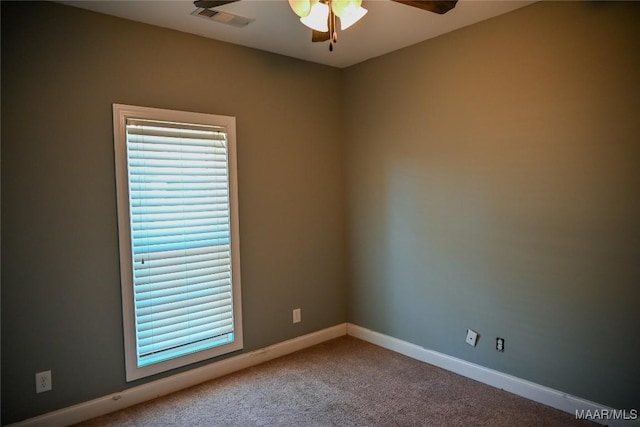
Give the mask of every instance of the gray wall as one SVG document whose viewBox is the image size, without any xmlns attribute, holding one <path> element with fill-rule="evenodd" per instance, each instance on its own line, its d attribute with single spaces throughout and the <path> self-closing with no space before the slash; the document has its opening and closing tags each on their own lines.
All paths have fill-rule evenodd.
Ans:
<svg viewBox="0 0 640 427">
<path fill-rule="evenodd" d="M 237 125 L 242 285 L 245 350 L 256 349 L 346 321 L 345 227 L 342 129 L 337 111 L 339 70 L 55 4 L 2 2 L 2 422 L 12 422 L 111 393 L 144 382 L 125 383 L 117 238 L 111 106 L 113 102 L 236 116 Z M 53 392 L 34 394 L 34 372 L 53 370 Z M 292 309 L 302 307 L 303 323 L 292 325 Z"/>
<path fill-rule="evenodd" d="M 640 323 L 640 98 L 640 3 L 542 2 L 347 69 L 343 80 L 346 109 L 347 177 L 351 267 L 348 321 L 441 352 L 617 408 L 638 408 L 640 392 L 640 346 L 634 331 Z M 481 334 L 477 349 L 463 343 L 468 326 Z M 495 351 L 495 338 L 506 338 L 506 352 Z"/>
</svg>

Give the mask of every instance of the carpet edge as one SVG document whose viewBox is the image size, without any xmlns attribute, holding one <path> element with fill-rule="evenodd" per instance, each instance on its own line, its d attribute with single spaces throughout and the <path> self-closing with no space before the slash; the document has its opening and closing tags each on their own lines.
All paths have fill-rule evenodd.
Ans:
<svg viewBox="0 0 640 427">
<path fill-rule="evenodd" d="M 263 348 L 231 357 L 167 377 L 94 399 L 11 424 L 9 426 L 30 427 L 51 427 L 66 426 L 120 410 L 153 399 L 188 388 L 225 375 L 266 362 L 347 334 L 347 324 L 343 323 L 325 329 L 297 337 Z"/>
<path fill-rule="evenodd" d="M 360 339 L 406 356 L 441 368 L 480 382 L 509 392 L 525 398 L 576 416 L 577 411 L 588 411 L 592 414 L 614 414 L 614 409 L 598 403 L 585 399 L 498 371 L 422 347 L 351 323 L 347 323 L 347 335 Z M 631 426 L 640 427 L 640 420 L 623 420 L 590 418 L 590 420 L 600 424 L 615 427 Z"/>
</svg>

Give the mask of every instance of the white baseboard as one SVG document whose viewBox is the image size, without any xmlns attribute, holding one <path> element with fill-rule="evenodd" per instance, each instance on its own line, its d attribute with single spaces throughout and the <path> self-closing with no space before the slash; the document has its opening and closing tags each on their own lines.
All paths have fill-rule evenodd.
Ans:
<svg viewBox="0 0 640 427">
<path fill-rule="evenodd" d="M 353 324 L 347 323 L 347 334 L 382 347 L 489 385 L 563 411 L 575 416 L 577 411 L 588 411 L 592 414 L 611 414 L 613 409 L 603 405 L 570 395 L 566 393 L 497 371 L 431 350 L 426 349 L 417 345 L 373 331 Z M 591 419 L 595 422 L 612 426 L 640 426 L 640 420 Z"/>
<path fill-rule="evenodd" d="M 214 363 L 89 401 L 55 411 L 14 424 L 12 426 L 45 427 L 66 426 L 109 413 L 202 383 L 306 348 L 345 335 L 349 335 L 475 380 L 574 415 L 579 411 L 588 411 L 592 414 L 612 413 L 612 408 L 497 371 L 450 356 L 349 323 L 339 325 L 289 340 L 261 349 L 231 357 Z M 593 419 L 593 421 L 618 427 L 626 426 L 640 427 L 640 420 L 603 420 Z"/>
<path fill-rule="evenodd" d="M 50 427 L 66 426 L 119 410 L 211 380 L 303 349 L 347 334 L 347 324 L 340 324 L 329 328 L 292 339 L 261 349 L 231 357 L 220 361 L 135 387 L 116 393 L 55 411 L 11 425 L 17 426 Z"/>
</svg>

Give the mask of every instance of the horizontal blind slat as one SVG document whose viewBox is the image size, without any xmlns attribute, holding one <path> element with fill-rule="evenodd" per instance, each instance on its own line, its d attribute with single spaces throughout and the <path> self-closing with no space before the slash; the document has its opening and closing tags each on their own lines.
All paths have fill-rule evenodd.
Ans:
<svg viewBox="0 0 640 427">
<path fill-rule="evenodd" d="M 134 248 L 145 247 L 164 244 L 181 243 L 187 244 L 191 242 L 197 242 L 205 240 L 220 239 L 228 239 L 229 235 L 229 230 L 222 230 L 220 231 L 198 232 L 179 234 L 169 234 L 149 237 L 141 236 L 137 238 Z"/>
<path fill-rule="evenodd" d="M 158 325 L 162 326 L 174 321 L 174 319 L 182 319 L 192 315 L 214 315 L 228 313 L 232 313 L 231 307 L 223 301 L 221 302 L 211 301 L 207 301 L 203 303 L 193 304 L 186 309 L 184 308 L 180 308 L 172 310 L 165 310 L 140 316 L 139 318 L 138 331 L 146 330 L 154 327 L 154 325 Z"/>
<path fill-rule="evenodd" d="M 194 260 L 201 259 L 206 256 L 208 257 L 221 258 L 229 258 L 229 245 L 221 245 L 213 247 L 191 248 L 181 250 L 161 252 L 149 252 L 143 255 L 141 254 L 134 257 L 134 269 L 143 268 L 145 263 L 150 262 L 157 266 L 168 265 L 181 264 L 184 257 L 187 256 Z"/>
<path fill-rule="evenodd" d="M 201 162 L 205 159 L 227 165 L 227 157 L 224 153 L 223 149 L 220 149 L 221 153 L 214 152 L 212 159 L 202 153 L 190 153 L 182 151 L 178 153 L 173 153 L 165 151 L 135 150 L 129 152 L 130 164 L 144 164 L 147 162 L 165 162 L 169 161 L 174 162 L 178 161 L 182 163 Z"/>
<path fill-rule="evenodd" d="M 140 288 L 140 293 L 152 292 L 170 288 L 199 285 L 208 281 L 215 282 L 226 278 L 230 278 L 230 266 L 226 265 L 221 265 L 217 266 L 212 266 L 204 268 L 192 269 L 163 273 L 157 273 L 138 276 L 136 271 L 135 283 L 136 287 L 136 294 Z"/>
<path fill-rule="evenodd" d="M 165 123 L 161 124 L 153 123 L 132 123 L 127 123 L 127 133 L 131 136 L 142 136 L 151 137 L 156 136 L 174 139 L 187 138 L 213 140 L 226 140 L 226 136 L 224 132 L 217 129 L 201 126 L 197 128 L 190 124 L 173 124 Z"/>
<path fill-rule="evenodd" d="M 228 197 L 228 187 L 223 187 L 215 189 L 207 189 L 191 188 L 182 186 L 178 188 L 163 188 L 149 189 L 145 188 L 133 189 L 131 190 L 130 197 L 134 200 L 154 199 L 158 200 L 180 198 L 184 197 L 189 198 L 222 197 Z"/>
<path fill-rule="evenodd" d="M 141 339 L 150 338 L 155 339 L 156 342 L 160 341 L 159 337 L 188 329 L 192 332 L 195 328 L 206 327 L 201 329 L 205 331 L 207 326 L 211 327 L 220 326 L 220 324 L 229 322 L 232 318 L 231 311 L 227 311 L 220 313 L 215 313 L 210 310 L 201 310 L 194 312 L 190 312 L 186 314 L 168 319 L 164 319 L 164 322 L 155 321 L 138 328 L 138 337 Z"/>
<path fill-rule="evenodd" d="M 145 176 L 168 176 L 166 177 L 175 176 L 186 177 L 190 175 L 197 177 L 206 177 L 210 176 L 226 177 L 228 172 L 223 168 L 215 168 L 197 167 L 186 169 L 175 167 L 148 166 L 148 167 L 133 166 L 128 170 L 132 179 L 135 179 L 136 175 Z"/>
<path fill-rule="evenodd" d="M 193 206 L 192 210 L 198 207 L 202 210 L 212 209 L 213 210 L 220 205 L 224 206 L 228 206 L 228 197 L 225 195 L 213 195 L 190 197 L 186 196 L 181 198 L 179 197 L 158 197 L 158 195 L 147 193 L 144 197 L 132 198 L 132 206 L 135 208 L 155 208 L 158 210 L 165 206 L 171 208 L 175 206 L 183 207 L 186 206 Z"/>
<path fill-rule="evenodd" d="M 138 184 L 155 183 L 170 184 L 205 183 L 226 184 L 226 176 L 221 174 L 219 175 L 190 175 L 168 174 L 166 175 L 131 175 L 128 180 L 135 185 Z"/>
<path fill-rule="evenodd" d="M 142 230 L 134 231 L 133 235 L 135 238 L 156 237 L 182 235 L 188 235 L 218 232 L 229 232 L 229 225 L 224 223 L 222 224 L 216 224 L 194 225 L 178 227 L 167 227 L 151 229 L 147 228 Z"/>
<path fill-rule="evenodd" d="M 163 339 L 158 342 L 153 342 L 153 339 L 141 340 L 140 339 L 139 348 L 140 353 L 144 355 L 146 353 L 163 349 L 186 344 L 232 332 L 233 330 L 233 322 L 230 321 L 222 326 L 213 329 L 203 328 L 194 328 L 194 332 L 188 329 L 180 333 L 176 333 L 162 337 Z"/>
<path fill-rule="evenodd" d="M 132 150 L 140 150 L 145 149 L 153 151 L 179 152 L 184 151 L 193 152 L 222 153 L 221 149 L 226 149 L 226 140 L 222 139 L 195 137 L 181 137 L 177 138 L 164 135 L 147 135 L 130 133 L 128 137 L 130 144 Z"/>
<path fill-rule="evenodd" d="M 226 135 L 226 128 L 222 126 L 207 124 L 188 123 L 175 121 L 159 120 L 147 118 L 133 117 L 127 117 L 126 121 L 126 125 L 128 129 L 139 131 L 162 131 L 167 134 L 178 132 L 200 133 L 218 133 Z"/>
<path fill-rule="evenodd" d="M 148 148 L 150 150 L 158 151 L 159 148 L 167 152 L 173 152 L 180 149 L 189 150 L 196 152 L 201 151 L 209 153 L 213 152 L 221 154 L 226 152 L 227 142 L 226 138 L 213 135 L 205 135 L 201 134 L 195 135 L 190 135 L 186 134 L 173 136 L 168 134 L 162 134 L 162 132 L 148 132 L 144 133 L 140 132 L 129 132 L 128 139 L 132 149 L 137 150 Z"/>
<path fill-rule="evenodd" d="M 163 282 L 148 282 L 136 286 L 139 287 L 151 286 L 135 293 L 134 297 L 137 302 L 142 302 L 147 301 L 152 304 L 161 305 L 165 299 L 182 299 L 186 300 L 197 295 L 214 295 L 224 292 L 229 284 L 231 276 L 228 272 L 222 272 L 201 276 L 181 279 L 167 280 Z"/>
<path fill-rule="evenodd" d="M 193 306 L 210 303 L 216 307 L 226 306 L 231 299 L 231 291 L 229 285 L 227 293 L 218 293 L 211 295 L 203 294 L 198 297 L 193 297 L 187 300 L 177 297 L 172 301 L 168 298 L 164 299 L 165 304 L 151 304 L 147 301 L 140 302 L 137 306 L 138 315 L 142 319 L 147 319 L 143 316 L 152 316 L 161 313 L 176 313 L 181 310 L 188 309 Z"/>
<path fill-rule="evenodd" d="M 152 352 L 148 354 L 140 355 L 139 354 L 138 361 L 139 366 L 146 366 L 158 362 L 172 358 L 175 358 L 199 351 L 208 349 L 213 347 L 220 346 L 234 342 L 235 332 L 231 332 L 222 334 L 217 336 L 196 341 L 190 343 L 156 352 Z"/>
<path fill-rule="evenodd" d="M 179 286 L 166 288 L 144 293 L 137 293 L 135 303 L 140 315 L 145 315 L 151 313 L 157 313 L 168 310 L 173 310 L 186 307 L 197 304 L 210 303 L 216 303 L 226 300 L 230 298 L 231 284 L 228 278 L 222 279 L 208 286 L 203 286 L 202 282 L 197 284 L 187 291 Z"/>
<path fill-rule="evenodd" d="M 177 216 L 172 213 L 160 213 L 146 214 L 145 216 L 139 215 L 131 218 L 133 228 L 134 227 L 138 227 L 141 229 L 147 226 L 146 223 L 150 227 L 156 225 L 157 222 L 166 221 L 178 221 L 184 219 L 185 221 L 207 219 L 224 219 L 228 221 L 228 211 L 222 210 L 209 212 L 207 211 L 183 212 L 181 216 Z"/>
<path fill-rule="evenodd" d="M 178 218 L 180 213 L 216 212 L 228 212 L 228 204 L 225 200 L 219 203 L 203 204 L 189 204 L 181 205 L 177 204 L 173 205 L 157 206 L 132 206 L 132 215 L 139 215 L 174 214 L 175 218 Z M 143 217 L 135 218 L 139 221 L 144 221 Z"/>
<path fill-rule="evenodd" d="M 196 227 L 219 226 L 223 225 L 228 227 L 228 219 L 226 215 L 219 217 L 210 217 L 190 219 L 180 218 L 170 220 L 152 221 L 148 221 L 141 223 L 132 224 L 132 231 L 135 232 L 152 231 L 157 230 L 177 228 L 181 226 L 185 228 Z"/>
<path fill-rule="evenodd" d="M 134 256 L 134 260 L 137 264 L 143 260 L 159 261 L 162 260 L 175 260 L 185 256 L 199 255 L 203 254 L 212 253 L 218 254 L 215 256 L 221 256 L 224 254 L 229 257 L 230 246 L 228 245 L 219 245 L 205 247 L 189 248 L 181 250 L 150 252 Z"/>
<path fill-rule="evenodd" d="M 137 279 L 152 276 L 156 276 L 168 273 L 183 271 L 187 268 L 191 270 L 196 269 L 216 267 L 225 267 L 230 270 L 229 259 L 227 256 L 220 257 L 214 256 L 213 257 L 209 254 L 191 257 L 187 260 L 178 258 L 166 263 L 162 263 L 158 261 L 148 261 L 143 264 L 138 262 L 134 267 L 134 274 Z"/>
<path fill-rule="evenodd" d="M 134 192 L 143 190 L 146 191 L 161 191 L 172 192 L 189 191 L 220 190 L 224 190 L 228 191 L 228 184 L 225 179 L 218 182 L 213 182 L 209 180 L 205 180 L 204 182 L 136 182 L 130 184 L 130 191 Z"/>
<path fill-rule="evenodd" d="M 230 240 L 229 238 L 221 238 L 219 239 L 215 239 L 196 241 L 181 242 L 143 246 L 134 246 L 134 250 L 133 255 L 135 256 L 149 254 L 156 252 L 161 252 L 175 250 L 183 250 L 208 247 L 218 245 L 228 245 Z"/>
<path fill-rule="evenodd" d="M 168 156 L 169 154 L 178 159 L 182 156 L 193 156 L 210 155 L 222 158 L 227 158 L 226 145 L 224 142 L 214 144 L 210 144 L 206 141 L 192 141 L 188 144 L 180 142 L 176 143 L 168 139 L 146 140 L 139 138 L 134 138 L 139 142 L 130 141 L 128 148 L 130 158 L 134 159 L 144 157 L 146 153 L 152 156 L 157 156 L 164 153 Z"/>
<path fill-rule="evenodd" d="M 187 173 L 196 168 L 205 169 L 213 169 L 226 170 L 227 166 L 226 158 L 215 158 L 205 157 L 194 159 L 177 158 L 155 159 L 151 159 L 148 157 L 132 159 L 129 164 L 132 169 L 173 168 L 177 165 Z"/>
</svg>

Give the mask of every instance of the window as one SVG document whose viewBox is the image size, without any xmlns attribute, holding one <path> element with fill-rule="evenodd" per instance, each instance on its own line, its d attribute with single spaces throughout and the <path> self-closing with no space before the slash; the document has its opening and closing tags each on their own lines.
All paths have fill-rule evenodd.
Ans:
<svg viewBox="0 0 640 427">
<path fill-rule="evenodd" d="M 114 104 L 113 108 L 116 178 L 126 374 L 129 381 L 241 349 L 243 345 L 241 318 L 235 134 L 235 117 L 230 117 Z"/>
</svg>

